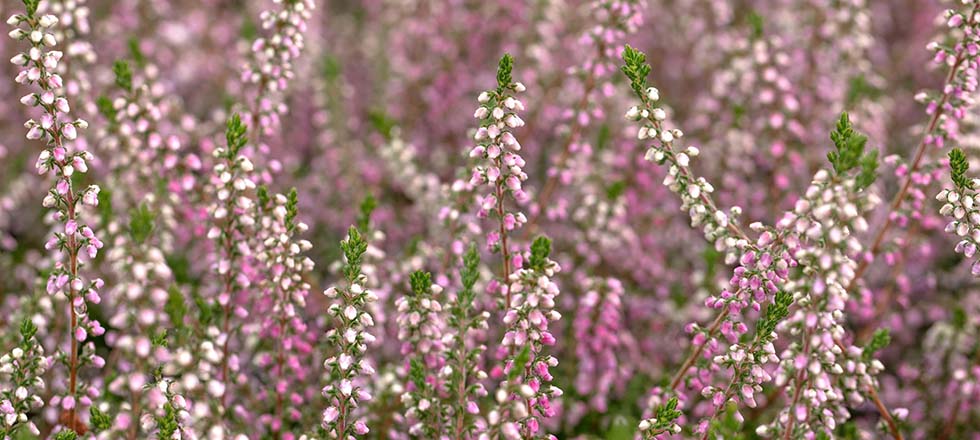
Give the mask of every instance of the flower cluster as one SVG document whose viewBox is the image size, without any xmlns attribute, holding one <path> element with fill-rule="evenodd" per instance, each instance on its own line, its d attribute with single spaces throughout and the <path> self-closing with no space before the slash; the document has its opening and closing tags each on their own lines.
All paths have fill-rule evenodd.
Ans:
<svg viewBox="0 0 980 440">
<path fill-rule="evenodd" d="M 158 440 L 196 440 L 200 438 L 190 425 L 192 407 L 185 398 L 174 390 L 175 384 L 171 379 L 159 378 L 151 385 L 164 396 L 162 405 L 157 413 L 149 413 L 144 415 L 141 420 L 141 426 L 144 432 L 148 433 Z"/>
<path fill-rule="evenodd" d="M 951 178 L 955 187 L 943 189 L 935 198 L 943 204 L 939 211 L 942 215 L 950 218 L 950 222 L 946 225 L 946 232 L 960 237 L 960 241 L 956 244 L 955 251 L 970 259 L 974 257 L 980 244 L 980 206 L 976 206 L 976 194 L 975 189 L 979 182 L 966 176 L 969 165 L 966 157 L 961 149 L 953 149 L 949 154 L 951 173 Z M 974 276 L 980 276 L 980 261 L 973 263 L 971 271 Z"/>
<path fill-rule="evenodd" d="M 511 307 L 506 310 L 503 320 L 506 330 L 499 349 L 507 353 L 502 371 L 504 377 L 495 394 L 497 406 L 489 415 L 490 433 L 510 440 L 535 438 L 556 439 L 551 435 L 545 434 L 540 422 L 557 414 L 552 400 L 562 395 L 562 390 L 550 384 L 553 378 L 550 369 L 558 365 L 558 359 L 545 353 L 546 348 L 555 344 L 556 340 L 550 329 L 550 324 L 560 319 L 562 315 L 555 309 L 559 288 L 552 279 L 560 270 L 560 265 L 548 258 L 551 251 L 551 240 L 539 236 L 532 245 L 526 268 L 521 267 L 511 275 L 509 288 L 513 294 Z"/>
<path fill-rule="evenodd" d="M 625 438 L 931 439 L 976 437 L 980 403 L 980 198 L 967 165 L 980 150 L 980 113 L 975 111 L 980 68 L 980 0 L 578 1 L 470 0 L 93 2 L 89 0 L 9 0 L 10 37 L 1 42 L 17 80 L 0 84 L 0 223 L 0 366 L 0 438 L 7 440 L 197 439 L 222 440 Z M 886 146 L 889 154 L 880 160 L 871 146 Z"/>
<path fill-rule="evenodd" d="M 559 186 L 572 184 L 573 174 L 585 171 L 591 164 L 592 144 L 582 137 L 588 133 L 588 127 L 606 116 L 599 101 L 613 94 L 614 88 L 611 81 L 617 69 L 618 55 L 623 49 L 625 39 L 643 24 L 642 0 L 596 0 L 590 5 L 591 11 L 597 22 L 595 26 L 589 28 L 580 38 L 579 48 L 587 54 L 581 65 L 571 68 L 569 73 L 576 75 L 581 89 L 576 95 L 576 100 L 562 116 L 566 119 L 558 128 L 566 138 L 562 149 L 548 170 L 548 177 L 537 197 L 531 224 L 535 224 L 538 216 L 545 215 L 550 216 L 561 211 L 565 204 L 559 202 L 550 207 L 551 196 Z"/>
<path fill-rule="evenodd" d="M 575 383 L 576 392 L 589 397 L 588 402 L 599 411 L 607 411 L 608 401 L 613 388 L 621 385 L 630 374 L 627 366 L 619 362 L 623 355 L 619 352 L 624 349 L 621 337 L 623 314 L 623 302 L 624 288 L 620 280 L 612 278 L 586 280 L 588 286 L 585 294 L 580 298 L 574 322 L 578 371 Z"/>
<path fill-rule="evenodd" d="M 333 438 L 344 439 L 367 434 L 370 430 L 365 422 L 355 413 L 361 403 L 371 400 L 365 378 L 374 374 L 374 369 L 364 356 L 368 345 L 374 342 L 376 338 L 367 330 L 375 324 L 372 315 L 365 309 L 378 298 L 368 287 L 368 279 L 362 271 L 362 260 L 369 245 L 353 225 L 341 245 L 346 260 L 343 270 L 347 285 L 342 288 L 331 287 L 323 293 L 333 301 L 327 311 L 336 322 L 337 326 L 327 332 L 327 342 L 336 350 L 336 354 L 325 360 L 324 365 L 331 381 L 321 392 L 328 400 L 328 407 L 323 411 L 321 426 Z"/>
<path fill-rule="evenodd" d="M 781 363 L 776 373 L 776 385 L 786 386 L 786 392 L 793 396 L 789 406 L 783 409 L 772 426 L 759 427 L 760 434 L 816 435 L 817 431 L 832 434 L 837 426 L 851 417 L 843 403 L 846 398 L 856 405 L 862 403 L 868 387 L 875 387 L 874 376 L 881 371 L 881 363 L 852 358 L 847 352 L 854 347 L 844 346 L 846 308 L 849 297 L 847 288 L 853 280 L 857 263 L 850 257 L 861 252 L 861 244 L 853 234 L 867 231 L 869 225 L 863 217 L 879 203 L 877 196 L 867 188 L 876 178 L 877 151 L 864 152 L 867 137 L 852 128 L 848 115 L 844 112 L 831 136 L 837 149 L 828 156 L 833 166 L 833 172 L 822 170 L 817 172 L 803 196 L 778 224 L 781 229 L 796 232 L 802 244 L 793 255 L 802 268 L 802 276 L 795 278 L 784 287 L 792 292 L 800 308 L 779 326 L 779 331 L 800 337 L 780 354 Z"/>
</svg>

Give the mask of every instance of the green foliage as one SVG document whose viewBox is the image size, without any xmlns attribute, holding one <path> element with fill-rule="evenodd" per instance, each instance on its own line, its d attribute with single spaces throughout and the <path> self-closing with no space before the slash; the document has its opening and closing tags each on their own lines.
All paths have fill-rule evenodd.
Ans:
<svg viewBox="0 0 980 440">
<path fill-rule="evenodd" d="M 115 84 L 127 92 L 132 92 L 132 71 L 128 63 L 123 60 L 116 60 L 113 65 L 113 72 L 115 76 Z"/>
<path fill-rule="evenodd" d="M 419 270 L 414 272 L 410 275 L 410 282 L 413 293 L 418 296 L 427 295 L 432 285 L 431 273 Z"/>
<path fill-rule="evenodd" d="M 156 421 L 159 429 L 157 436 L 157 440 L 168 440 L 173 439 L 176 432 L 180 429 L 178 419 L 178 410 L 174 407 L 172 403 L 168 401 L 164 405 L 164 414 L 156 417 Z"/>
<path fill-rule="evenodd" d="M 378 110 L 373 110 L 368 112 L 368 119 L 373 127 L 389 141 L 392 137 L 392 133 L 397 124 L 395 120 L 389 117 L 384 111 Z"/>
<path fill-rule="evenodd" d="M 117 115 L 117 111 L 114 107 L 111 100 L 105 95 L 102 95 L 97 98 L 96 104 L 99 111 L 110 123 L 114 123 Z"/>
<path fill-rule="evenodd" d="M 331 55 L 328 54 L 323 56 L 321 63 L 321 73 L 329 82 L 339 77 L 342 72 L 342 67 L 338 59 Z"/>
<path fill-rule="evenodd" d="M 682 416 L 682 412 L 677 409 L 678 403 L 677 397 L 671 397 L 668 401 L 654 408 L 653 415 L 654 422 L 652 422 L 650 430 L 654 432 L 664 432 L 670 429 L 676 419 Z"/>
<path fill-rule="evenodd" d="M 974 187 L 972 179 L 968 178 L 966 174 L 969 168 L 969 164 L 965 154 L 960 148 L 953 148 L 948 154 L 951 172 L 951 179 L 958 188 L 963 189 L 973 189 Z"/>
<path fill-rule="evenodd" d="M 531 253 L 529 263 L 530 268 L 537 270 L 543 270 L 551 251 L 551 240 L 544 236 L 538 236 L 531 245 Z"/>
<path fill-rule="evenodd" d="M 873 184 L 877 177 L 878 159 L 878 150 L 872 150 L 863 156 L 859 162 L 861 170 L 855 178 L 855 182 L 858 189 L 866 188 L 872 184 Z"/>
<path fill-rule="evenodd" d="M 890 342 L 890 332 L 886 329 L 882 328 L 876 330 L 871 339 L 865 346 L 862 353 L 862 357 L 865 361 L 869 361 L 873 359 L 875 353 L 886 347 Z"/>
<path fill-rule="evenodd" d="M 151 339 L 151 345 L 155 347 L 167 347 L 169 334 L 168 330 L 164 329 L 159 332 L 151 334 L 150 341 Z"/>
<path fill-rule="evenodd" d="M 271 200 L 268 189 L 267 185 L 259 185 L 256 192 L 259 207 L 264 210 L 268 208 Z"/>
<path fill-rule="evenodd" d="M 858 75 L 850 79 L 845 103 L 850 106 L 851 106 L 859 102 L 864 98 L 869 98 L 874 99 L 881 95 L 882 91 L 867 81 L 867 78 L 863 75 Z"/>
<path fill-rule="evenodd" d="M 217 301 L 211 302 L 207 300 L 199 294 L 195 293 L 193 298 L 198 309 L 198 320 L 203 327 L 211 324 L 222 314 L 223 308 Z"/>
<path fill-rule="evenodd" d="M 164 306 L 164 310 L 172 324 L 178 329 L 183 327 L 184 320 L 187 310 L 186 302 L 182 293 L 176 285 L 172 285 L 168 290 L 168 295 L 167 300 Z"/>
<path fill-rule="evenodd" d="M 378 205 L 377 199 L 372 194 L 368 194 L 361 202 L 359 206 L 359 214 L 357 220 L 357 226 L 359 229 L 367 231 L 370 227 L 370 218 L 374 211 Z"/>
<path fill-rule="evenodd" d="M 523 373 L 525 368 L 530 360 L 530 345 L 528 344 L 523 347 L 519 354 L 515 357 L 514 362 L 508 377 L 511 381 L 515 379 L 519 375 Z"/>
<path fill-rule="evenodd" d="M 625 417 L 621 415 L 617 415 L 613 419 L 604 437 L 607 440 L 633 440 L 635 437 L 637 423 L 635 419 Z"/>
<path fill-rule="evenodd" d="M 877 150 L 874 150 L 865 154 L 865 149 L 868 139 L 865 135 L 855 130 L 846 111 L 842 113 L 834 130 L 829 135 L 837 150 L 828 153 L 827 157 L 837 175 L 842 175 L 859 166 L 861 170 L 856 178 L 858 189 L 863 189 L 875 181 L 878 164 Z"/>
<path fill-rule="evenodd" d="M 751 39 L 758 39 L 762 38 L 764 30 L 764 18 L 756 11 L 750 11 L 746 18 L 748 22 L 751 32 Z"/>
<path fill-rule="evenodd" d="M 247 129 L 245 125 L 242 121 L 240 115 L 236 113 L 227 121 L 226 136 L 226 142 L 227 142 L 229 158 L 233 158 L 237 156 L 242 147 L 247 143 Z"/>
<path fill-rule="evenodd" d="M 779 323 L 789 315 L 789 307 L 792 303 L 793 297 L 789 292 L 780 290 L 776 294 L 773 303 L 768 306 L 763 316 L 757 325 L 756 336 L 759 346 L 772 339 L 772 334 Z"/>
<path fill-rule="evenodd" d="M 622 57 L 625 65 L 621 67 L 622 72 L 627 76 L 631 83 L 631 87 L 637 95 L 644 103 L 648 99 L 645 92 L 646 86 L 646 79 L 652 69 L 646 62 L 646 55 L 640 51 L 635 49 L 626 44 Z"/>
<path fill-rule="evenodd" d="M 606 195 L 609 200 L 616 200 L 624 194 L 627 188 L 627 183 L 622 180 L 611 183 L 606 189 Z"/>
<path fill-rule="evenodd" d="M 463 265 L 460 271 L 460 276 L 462 288 L 458 295 L 458 301 L 461 306 L 465 308 L 469 308 L 476 297 L 474 287 L 480 275 L 479 270 L 480 257 L 475 244 L 471 243 L 467 251 L 463 257 Z"/>
<path fill-rule="evenodd" d="M 78 440 L 78 435 L 75 431 L 71 430 L 61 430 L 54 436 L 54 440 Z"/>
<path fill-rule="evenodd" d="M 298 214 L 298 194 L 297 190 L 294 186 L 287 195 L 286 212 L 285 221 L 291 231 L 295 226 L 295 220 Z"/>
<path fill-rule="evenodd" d="M 346 263 L 343 269 L 346 279 L 352 283 L 357 279 L 361 272 L 361 268 L 363 257 L 368 245 L 355 226 L 350 226 L 347 239 L 341 241 L 341 248 L 346 258 Z"/>
<path fill-rule="evenodd" d="M 416 388 L 420 390 L 426 388 L 426 378 L 425 367 L 420 359 L 416 358 L 412 358 L 410 361 L 409 377 L 412 383 L 415 384 Z"/>
<path fill-rule="evenodd" d="M 130 210 L 129 233 L 132 239 L 138 244 L 142 244 L 152 233 L 155 227 L 155 213 L 151 211 L 145 202 L 136 208 Z"/>
<path fill-rule="evenodd" d="M 954 327 L 959 330 L 963 330 L 967 324 L 968 320 L 965 310 L 959 306 L 955 306 L 952 311 L 950 320 Z"/>
<path fill-rule="evenodd" d="M 514 84 L 512 76 L 512 72 L 514 63 L 514 59 L 509 53 L 505 53 L 501 58 L 498 64 L 497 77 L 498 89 L 503 90 L 501 89 L 510 88 Z"/>
<path fill-rule="evenodd" d="M 27 14 L 26 15 L 30 18 L 34 18 L 38 8 L 40 0 L 23 0 L 24 6 L 25 4 Z"/>
<path fill-rule="evenodd" d="M 97 407 L 93 406 L 90 409 L 90 424 L 94 432 L 97 433 L 107 430 L 112 426 L 112 417 L 98 409 Z"/>
<path fill-rule="evenodd" d="M 97 198 L 99 203 L 98 206 L 99 212 L 103 226 L 106 226 L 114 216 L 112 200 L 112 191 L 106 188 L 101 188 Z"/>
<path fill-rule="evenodd" d="M 141 67 L 145 67 L 147 63 L 147 60 L 141 49 L 139 40 L 134 37 L 128 40 L 128 47 L 130 56 L 137 66 Z"/>
<path fill-rule="evenodd" d="M 842 174 L 852 169 L 857 166 L 862 155 L 867 141 L 867 137 L 855 131 L 849 119 L 849 115 L 844 111 L 830 135 L 837 151 L 830 152 L 827 156 L 837 174 Z"/>
<path fill-rule="evenodd" d="M 20 334 L 23 340 L 27 341 L 33 338 L 37 333 L 38 329 L 36 325 L 29 319 L 24 319 L 21 323 L 20 330 Z"/>
</svg>

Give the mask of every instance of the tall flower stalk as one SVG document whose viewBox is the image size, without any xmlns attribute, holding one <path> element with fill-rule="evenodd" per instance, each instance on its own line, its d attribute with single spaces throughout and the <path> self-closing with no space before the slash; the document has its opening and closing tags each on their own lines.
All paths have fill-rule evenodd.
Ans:
<svg viewBox="0 0 980 440">
<path fill-rule="evenodd" d="M 485 218 L 491 215 L 497 218 L 498 228 L 487 233 L 487 247 L 502 254 L 502 269 L 499 287 L 501 291 L 505 308 L 510 308 L 512 295 L 508 288 L 509 280 L 514 268 L 509 241 L 510 233 L 528 222 L 525 214 L 508 207 L 508 198 L 520 203 L 528 201 L 528 196 L 521 187 L 528 176 L 523 170 L 526 163 L 519 153 L 522 147 L 512 131 L 525 125 L 518 113 L 524 110 L 524 104 L 515 96 L 527 89 L 523 84 L 512 79 L 513 57 L 506 53 L 499 61 L 497 73 L 497 89 L 482 92 L 478 98 L 480 104 L 473 116 L 481 122 L 474 136 L 477 144 L 470 152 L 470 156 L 482 160 L 472 171 L 471 184 L 489 186 L 489 192 L 478 198 L 478 217 Z"/>
<path fill-rule="evenodd" d="M 356 412 L 359 405 L 371 399 L 366 380 L 376 372 L 364 356 L 368 346 L 375 341 L 375 336 L 368 332 L 375 322 L 367 309 L 369 304 L 377 300 L 377 296 L 370 290 L 368 277 L 362 272 L 362 263 L 368 244 L 355 226 L 350 226 L 346 239 L 340 243 L 345 259 L 343 273 L 346 285 L 340 288 L 331 287 L 323 293 L 332 301 L 327 313 L 334 319 L 336 326 L 327 332 L 327 342 L 336 352 L 323 362 L 331 381 L 321 392 L 327 399 L 327 406 L 322 415 L 321 426 L 331 438 L 346 439 L 367 434 L 369 429 L 366 423 Z"/>
<path fill-rule="evenodd" d="M 312 243 L 297 236 L 308 230 L 308 226 L 297 219 L 298 211 L 298 193 L 294 188 L 286 195 L 280 194 L 270 197 L 264 189 L 260 187 L 257 205 L 259 224 L 267 237 L 256 251 L 256 259 L 266 267 L 262 284 L 263 298 L 259 306 L 263 313 L 261 336 L 274 342 L 271 350 L 259 353 L 257 362 L 269 370 L 274 404 L 269 412 L 261 417 L 269 424 L 270 431 L 278 438 L 295 435 L 291 426 L 302 422 L 300 407 L 306 398 L 303 391 L 299 386 L 309 375 L 309 369 L 304 367 L 312 350 L 309 326 L 299 316 L 299 312 L 306 307 L 308 294 L 311 287 L 306 280 L 314 266 L 313 260 L 302 255 L 312 249 Z"/>
<path fill-rule="evenodd" d="M 98 390 L 87 385 L 79 373 L 84 366 L 102 367 L 104 360 L 96 354 L 89 336 L 100 336 L 105 330 L 88 314 L 88 305 L 100 303 L 99 290 L 104 286 L 101 279 L 87 279 L 80 271 L 85 262 L 94 260 L 103 244 L 80 216 L 83 206 L 98 206 L 99 186 L 93 185 L 81 190 L 75 190 L 73 179 L 86 172 L 94 157 L 90 152 L 75 147 L 79 129 L 87 128 L 89 123 L 80 119 L 71 120 L 69 105 L 63 91 L 64 79 L 55 72 L 63 57 L 62 51 L 50 49 L 58 43 L 51 29 L 59 22 L 54 15 L 37 15 L 39 0 L 25 0 L 26 12 L 12 15 L 6 22 L 16 28 L 9 34 L 14 40 L 27 42 L 31 48 L 12 57 L 11 62 L 20 69 L 16 79 L 18 83 L 34 87 L 34 91 L 20 98 L 23 104 L 41 110 L 39 120 L 31 119 L 25 124 L 28 139 L 40 139 L 46 144 L 35 165 L 38 173 L 53 176 L 55 183 L 43 201 L 44 206 L 55 211 L 55 216 L 63 225 L 62 231 L 54 233 L 45 247 L 62 255 L 49 276 L 47 288 L 49 295 L 62 294 L 67 297 L 70 341 L 67 351 L 62 350 L 57 357 L 66 368 L 67 382 L 50 402 L 61 407 L 60 421 L 65 430 L 83 435 L 88 429 L 78 410 L 90 406 Z"/>
<path fill-rule="evenodd" d="M 481 359 L 487 347 L 474 341 L 476 334 L 485 330 L 488 326 L 489 312 L 475 312 L 474 307 L 477 293 L 475 287 L 480 276 L 479 269 L 480 256 L 474 243 L 463 256 L 460 271 L 461 288 L 449 305 L 447 323 L 451 338 L 446 357 L 449 369 L 446 379 L 446 386 L 450 401 L 448 405 L 452 439 L 459 440 L 466 439 L 479 432 L 480 409 L 478 405 L 478 400 L 488 394 L 481 382 L 488 377 L 481 367 Z"/>
<path fill-rule="evenodd" d="M 560 292 L 553 279 L 560 270 L 560 266 L 550 259 L 551 243 L 547 238 L 539 237 L 532 244 L 526 267 L 521 266 L 511 275 L 508 286 L 514 294 L 512 304 L 506 311 L 503 320 L 506 329 L 500 348 L 509 352 L 505 358 L 503 371 L 504 377 L 495 394 L 496 406 L 488 416 L 490 435 L 512 440 L 521 439 L 557 439 L 552 435 L 546 434 L 541 425 L 544 419 L 555 416 L 557 410 L 552 401 L 564 393 L 556 386 L 550 384 L 553 378 L 550 370 L 558 365 L 558 359 L 544 351 L 557 341 L 549 326 L 562 317 L 556 309 L 556 298 Z"/>
<path fill-rule="evenodd" d="M 244 269 L 255 248 L 250 238 L 255 225 L 253 192 L 257 189 L 251 174 L 254 168 L 251 161 L 241 153 L 247 142 L 245 126 L 237 114 L 228 120 L 225 136 L 226 147 L 215 149 L 213 155 L 217 160 L 213 170 L 212 181 L 216 195 L 209 212 L 213 223 L 207 235 L 213 240 L 217 249 L 217 259 L 214 264 L 214 270 L 221 282 L 214 303 L 221 309 L 220 332 L 216 341 L 220 348 L 218 378 L 209 385 L 216 400 L 216 410 L 221 414 L 227 414 L 235 394 L 232 390 L 239 367 L 238 355 L 232 352 L 232 344 L 238 342 L 236 336 L 241 326 L 237 320 L 247 314 L 245 306 L 249 301 L 247 288 L 251 285 L 251 279 Z"/>
</svg>

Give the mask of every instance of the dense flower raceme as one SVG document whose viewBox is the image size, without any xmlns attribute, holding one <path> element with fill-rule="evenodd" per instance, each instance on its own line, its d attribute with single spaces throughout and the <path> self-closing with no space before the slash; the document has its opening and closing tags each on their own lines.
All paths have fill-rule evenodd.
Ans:
<svg viewBox="0 0 980 440">
<path fill-rule="evenodd" d="M 21 342 L 8 353 L 0 357 L 0 383 L 3 387 L 0 393 L 0 432 L 6 439 L 22 428 L 34 435 L 39 435 L 40 432 L 35 424 L 27 415 L 43 405 L 43 398 L 37 394 L 45 385 L 42 377 L 52 361 L 51 357 L 45 357 L 43 349 L 35 337 L 38 328 L 29 321 L 24 321 L 20 329 Z"/>
<path fill-rule="evenodd" d="M 48 240 L 46 248 L 62 255 L 49 275 L 47 290 L 50 295 L 66 295 L 70 320 L 68 348 L 61 351 L 56 357 L 67 370 L 67 376 L 58 387 L 58 391 L 50 400 L 50 404 L 64 410 L 60 420 L 66 430 L 85 432 L 84 411 L 99 394 L 99 389 L 88 385 L 79 374 L 83 366 L 102 367 L 106 361 L 95 353 L 95 348 L 88 336 L 101 336 L 106 330 L 88 314 L 88 304 L 98 304 L 101 300 L 99 291 L 104 286 L 101 279 L 89 279 L 78 271 L 84 263 L 95 259 L 103 243 L 79 215 L 85 206 L 97 206 L 99 187 L 92 185 L 80 191 L 75 189 L 72 181 L 75 173 L 85 173 L 94 157 L 90 152 L 74 148 L 73 144 L 78 138 L 78 130 L 88 128 L 88 123 L 82 119 L 70 120 L 68 103 L 61 91 L 65 81 L 55 71 L 63 56 L 63 52 L 49 49 L 58 43 L 50 29 L 59 22 L 54 15 L 38 15 L 38 2 L 25 2 L 27 14 L 14 14 L 7 22 L 16 28 L 9 34 L 12 38 L 29 43 L 30 49 L 10 59 L 20 70 L 15 81 L 37 88 L 20 100 L 23 104 L 40 109 L 42 113 L 38 120 L 31 119 L 25 125 L 28 139 L 40 139 L 46 144 L 35 165 L 38 173 L 51 175 L 56 181 L 44 200 L 44 206 L 54 210 L 63 227 Z"/>
<path fill-rule="evenodd" d="M 241 75 L 244 83 L 252 87 L 248 109 L 250 129 L 262 135 L 270 135 L 279 128 L 281 116 L 286 113 L 287 107 L 281 96 L 294 76 L 294 62 L 298 59 L 305 44 L 304 34 L 307 29 L 307 24 L 314 6 L 314 0 L 275 0 L 276 7 L 262 12 L 260 16 L 262 30 L 269 34 L 254 40 L 251 46 L 251 60 L 243 67 Z M 264 154 L 268 153 L 268 145 L 262 144 L 257 146 Z M 274 162 L 274 168 L 278 168 L 280 163 Z M 261 139 L 256 134 L 256 141 Z"/>
<path fill-rule="evenodd" d="M 550 370 L 558 365 L 558 359 L 546 353 L 546 347 L 554 345 L 556 340 L 550 329 L 551 325 L 561 317 L 560 313 L 554 310 L 559 289 L 552 279 L 560 269 L 559 265 L 550 259 L 551 241 L 543 237 L 535 240 L 527 257 L 527 268 L 520 264 L 509 280 L 512 303 L 505 312 L 504 323 L 507 327 L 499 349 L 506 353 L 503 371 L 504 378 L 495 394 L 496 406 L 488 416 L 490 435 L 509 439 L 530 438 L 556 438 L 541 431 L 543 419 L 554 416 L 556 412 L 554 400 L 562 395 L 562 390 L 551 384 L 553 377 Z"/>
<path fill-rule="evenodd" d="M 264 267 L 266 274 L 262 282 L 263 296 L 258 303 L 258 309 L 263 316 L 261 336 L 272 342 L 272 346 L 256 355 L 255 364 L 270 373 L 267 382 L 273 385 L 271 390 L 262 390 L 265 400 L 272 402 L 263 416 L 272 433 L 284 433 L 284 437 L 295 438 L 290 425 L 302 424 L 302 412 L 298 409 L 308 399 L 301 385 L 311 373 L 309 366 L 315 337 L 305 322 L 297 314 L 307 306 L 307 297 L 311 287 L 305 279 L 314 267 L 314 262 L 303 254 L 311 249 L 312 243 L 296 237 L 309 229 L 306 224 L 296 219 L 298 212 L 297 192 L 293 190 L 287 195 L 278 194 L 270 197 L 267 192 L 259 188 L 256 218 L 265 240 L 257 245 L 255 257 Z"/>
<path fill-rule="evenodd" d="M 377 296 L 370 290 L 369 280 L 362 271 L 362 261 L 369 245 L 353 225 L 349 230 L 347 238 L 341 243 L 345 260 L 343 272 L 347 284 L 340 288 L 332 287 L 323 292 L 332 302 L 327 312 L 338 325 L 327 333 L 327 339 L 338 351 L 324 361 L 330 383 L 323 388 L 322 393 L 328 400 L 328 407 L 323 411 L 321 425 L 330 437 L 343 439 L 367 434 L 369 429 L 361 414 L 357 413 L 360 405 L 372 399 L 367 378 L 376 372 L 364 355 L 369 345 L 377 339 L 369 332 L 375 321 L 366 309 L 368 304 L 377 300 Z"/>
<path fill-rule="evenodd" d="M 977 0 L 595 0 L 571 2 L 444 0 L 314 1 L 310 0 L 192 1 L 3 0 L 11 28 L 0 49 L 12 62 L 0 91 L 0 307 L 0 439 L 191 439 L 232 440 L 591 438 L 973 438 L 980 413 L 980 311 L 977 186 L 967 164 L 978 164 L 980 113 L 976 110 L 979 8 Z M 616 71 L 625 54 L 625 77 Z"/>
</svg>

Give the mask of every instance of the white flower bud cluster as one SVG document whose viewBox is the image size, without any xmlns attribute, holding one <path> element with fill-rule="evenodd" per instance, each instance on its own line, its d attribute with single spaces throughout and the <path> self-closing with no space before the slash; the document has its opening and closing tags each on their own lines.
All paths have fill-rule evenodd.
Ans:
<svg viewBox="0 0 980 440">
<path fill-rule="evenodd" d="M 691 160 L 700 154 L 700 149 L 692 145 L 682 149 L 674 145 L 684 136 L 680 129 L 665 129 L 666 111 L 662 108 L 653 106 L 660 98 L 659 91 L 651 86 L 646 92 L 647 99 L 644 109 L 634 105 L 626 113 L 626 119 L 641 123 L 636 136 L 641 141 L 653 141 L 643 157 L 648 161 L 668 165 L 668 174 L 662 183 L 672 191 L 679 195 L 682 202 L 681 209 L 688 211 L 692 227 L 701 227 L 706 239 L 714 243 L 716 250 L 726 253 L 726 264 L 732 264 L 737 261 L 740 254 L 739 249 L 747 244 L 737 231 L 738 218 L 742 211 L 740 207 L 734 205 L 728 212 L 718 209 L 711 196 L 715 189 L 705 178 L 695 176 L 690 168 Z"/>
<path fill-rule="evenodd" d="M 170 379 L 163 379 L 155 384 L 152 391 L 162 396 L 153 412 L 145 413 L 141 416 L 140 423 L 142 430 L 155 436 L 168 435 L 170 440 L 196 440 L 200 438 L 192 427 L 191 405 L 182 395 L 174 391 L 175 383 Z M 168 432 L 160 432 L 164 429 Z"/>
<path fill-rule="evenodd" d="M 944 189 L 935 197 L 942 204 L 939 213 L 951 220 L 945 227 L 946 233 L 954 234 L 961 239 L 955 246 L 955 251 L 970 259 L 974 258 L 980 245 L 980 205 L 980 201 L 975 190 L 955 188 L 951 189 Z M 980 258 L 972 264 L 971 273 L 975 276 L 980 276 Z M 974 179 L 974 186 L 980 185 L 980 179 Z"/>
<path fill-rule="evenodd" d="M 385 164 L 389 175 L 419 207 L 419 211 L 431 213 L 435 216 L 441 215 L 441 207 L 451 203 L 448 188 L 442 184 L 438 175 L 420 168 L 417 162 L 415 147 L 404 142 L 397 128 L 392 130 L 392 139 L 381 147 L 379 153 Z"/>
<path fill-rule="evenodd" d="M 212 187 L 215 198 L 208 210 L 214 223 L 208 232 L 208 238 L 214 240 L 221 250 L 219 259 L 215 264 L 215 271 L 224 277 L 230 277 L 241 287 L 248 287 L 248 279 L 241 275 L 241 258 L 252 254 L 251 232 L 255 227 L 256 221 L 254 211 L 255 202 L 252 195 L 256 187 L 252 174 L 254 167 L 251 161 L 242 154 L 231 158 L 226 148 L 215 148 L 214 155 L 217 160 L 212 175 Z M 224 292 L 229 296 L 234 292 Z"/>
</svg>

